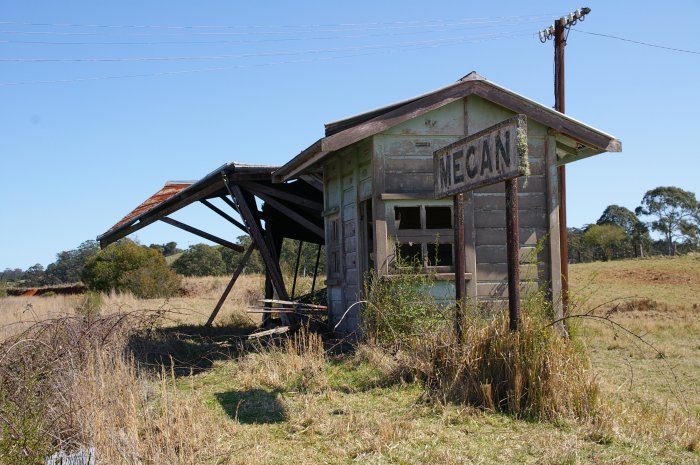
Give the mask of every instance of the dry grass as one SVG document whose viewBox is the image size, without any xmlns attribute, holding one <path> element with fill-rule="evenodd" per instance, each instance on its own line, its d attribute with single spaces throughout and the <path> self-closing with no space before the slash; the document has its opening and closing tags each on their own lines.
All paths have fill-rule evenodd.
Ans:
<svg viewBox="0 0 700 465">
<path fill-rule="evenodd" d="M 503 412 L 519 417 L 547 420 L 557 420 L 563 418 L 587 419 L 595 416 L 599 403 L 597 383 L 589 371 L 585 354 L 569 340 L 557 335 L 554 328 L 541 319 L 528 316 L 526 310 L 520 332 L 509 332 L 508 318 L 502 315 L 487 323 L 476 321 L 470 322 L 465 330 L 466 337 L 463 344 L 457 344 L 451 331 L 439 334 L 435 339 L 419 346 L 419 364 L 430 395 L 443 402 L 448 401 L 471 405 L 493 412 Z"/>
<path fill-rule="evenodd" d="M 700 344 L 697 339 L 700 332 L 700 285 L 700 257 L 687 256 L 672 258 L 659 258 L 575 265 L 570 268 L 574 293 L 580 297 L 575 313 L 592 313 L 599 316 L 607 316 L 610 320 L 643 337 L 643 341 L 608 322 L 597 320 L 584 320 L 579 323 L 578 329 L 590 355 L 592 367 L 598 374 L 603 396 L 610 401 L 605 417 L 612 419 L 606 428 L 611 436 L 628 437 L 635 441 L 644 441 L 653 438 L 681 445 L 689 450 L 697 451 L 700 440 Z"/>
<path fill-rule="evenodd" d="M 656 269 L 654 260 L 600 264 L 604 277 L 593 273 L 594 265 L 572 266 L 573 288 L 594 290 L 586 311 L 615 295 L 635 295 L 638 300 L 620 305 L 609 317 L 640 333 L 663 353 L 637 347 L 638 343 L 607 325 L 584 320 L 575 330 L 588 350 L 603 400 L 594 414 L 582 420 L 556 414 L 551 421 L 532 421 L 453 403 L 433 402 L 420 381 L 413 381 L 407 368 L 415 362 L 407 351 L 391 352 L 372 345 L 361 346 L 355 355 L 329 357 L 316 335 L 303 333 L 296 339 L 255 346 L 240 354 L 233 350 L 214 358 L 195 375 L 176 368 L 152 369 L 125 355 L 119 337 L 97 350 L 88 350 L 80 363 L 63 365 L 61 382 L 73 415 L 73 443 L 95 446 L 99 463 L 119 464 L 156 463 L 250 464 L 277 463 L 569 463 L 700 463 L 698 416 L 700 412 L 700 347 L 697 336 L 700 326 L 693 304 L 700 301 L 696 286 L 663 293 L 664 279 L 649 284 L 639 279 L 638 269 Z M 168 301 L 181 322 L 201 322 L 207 316 L 227 278 L 191 280 L 191 296 Z M 36 316 L 54 316 L 48 303 L 53 298 L 56 312 L 74 312 L 75 302 L 51 296 L 20 302 L 0 298 L 0 317 L 4 323 L 30 320 L 22 306 L 32 302 Z M 226 339 L 182 338 L 180 332 L 161 331 L 157 337 L 171 339 L 157 342 L 177 359 L 183 351 L 201 350 L 201 343 L 219 350 L 236 344 Z M 140 301 L 129 296 L 104 296 L 102 314 L 130 309 L 162 307 L 163 301 Z M 261 280 L 234 289 L 232 314 L 248 304 L 244 289 L 260 292 Z M 694 271 L 695 262 L 659 260 L 659 270 Z M 482 328 L 486 341 L 501 327 Z M 543 363 L 566 363 L 563 350 L 557 358 Z M 10 303 L 15 306 L 15 316 L 6 316 Z M 568 381 L 559 380 L 551 389 L 559 389 Z M 630 269 L 635 279 L 621 279 Z M 604 316 L 612 306 L 597 310 Z M 0 463 L 12 463 L 1 456 Z"/>
<path fill-rule="evenodd" d="M 100 295 L 100 314 L 105 315 L 146 309 L 150 310 L 165 309 L 169 310 L 170 324 L 203 324 L 207 320 L 229 281 L 228 277 L 210 277 L 196 278 L 183 278 L 184 296 L 167 299 L 139 299 L 128 293 L 110 293 Z M 84 305 L 85 297 L 78 295 L 52 295 L 44 297 L 8 297 L 0 298 L 0 341 L 8 336 L 22 331 L 37 322 L 52 318 L 57 318 L 76 315 L 76 309 L 80 309 Z M 237 318 L 251 319 L 255 323 L 259 322 L 259 315 L 246 315 L 246 309 L 263 297 L 264 276 L 260 275 L 241 275 L 221 309 L 216 321 L 224 322 Z"/>
</svg>

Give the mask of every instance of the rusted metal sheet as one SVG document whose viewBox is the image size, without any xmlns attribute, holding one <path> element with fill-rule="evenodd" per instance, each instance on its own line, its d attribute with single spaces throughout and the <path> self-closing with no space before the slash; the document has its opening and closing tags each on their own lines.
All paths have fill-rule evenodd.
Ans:
<svg viewBox="0 0 700 465">
<path fill-rule="evenodd" d="M 194 183 L 190 181 L 169 181 L 157 192 L 143 202 L 108 230 L 106 234 L 124 225 L 129 223 L 141 215 L 147 212 L 176 195 Z"/>
</svg>

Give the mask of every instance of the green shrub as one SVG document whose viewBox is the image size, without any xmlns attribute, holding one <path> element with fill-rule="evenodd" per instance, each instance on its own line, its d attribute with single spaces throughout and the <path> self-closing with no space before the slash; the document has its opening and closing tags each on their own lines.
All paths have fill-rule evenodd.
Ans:
<svg viewBox="0 0 700 465">
<path fill-rule="evenodd" d="M 81 276 L 84 283 L 93 291 L 107 292 L 112 290 L 119 291 L 128 291 L 141 298 L 169 297 L 178 294 L 180 289 L 181 278 L 166 265 L 163 255 L 156 250 L 139 245 L 129 240 L 121 240 L 102 250 L 87 262 Z"/>
<path fill-rule="evenodd" d="M 218 276 L 226 274 L 226 266 L 218 247 L 214 247 L 203 244 L 196 244 L 191 246 L 176 259 L 172 266 L 178 273 L 187 276 Z"/>
<path fill-rule="evenodd" d="M 363 335 L 370 340 L 382 346 L 399 346 L 408 344 L 443 326 L 447 323 L 445 309 L 436 302 L 430 292 L 433 282 L 431 275 L 415 274 L 412 270 L 400 271 L 390 277 L 380 277 L 373 273 L 368 276 L 365 285 L 368 302 L 364 307 L 362 314 Z"/>
</svg>

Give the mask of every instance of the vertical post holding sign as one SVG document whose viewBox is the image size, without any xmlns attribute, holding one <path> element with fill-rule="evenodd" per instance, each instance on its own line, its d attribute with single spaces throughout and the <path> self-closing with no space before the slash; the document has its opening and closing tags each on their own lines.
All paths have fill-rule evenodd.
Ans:
<svg viewBox="0 0 700 465">
<path fill-rule="evenodd" d="M 505 181 L 506 189 L 506 212 L 510 330 L 518 330 L 521 324 L 520 303 L 518 208 L 518 198 L 517 177 L 529 175 L 527 140 L 527 119 L 525 115 L 517 115 L 509 119 L 462 139 L 434 152 L 433 156 L 434 160 L 435 198 L 443 198 L 452 195 L 454 199 L 456 312 L 455 317 L 455 335 L 458 342 L 463 340 L 462 330 L 466 298 L 465 291 L 464 218 L 463 193 L 481 187 Z"/>
<path fill-rule="evenodd" d="M 455 267 L 455 282 L 456 302 L 454 320 L 454 329 L 456 340 L 460 345 L 463 341 L 463 329 L 464 315 L 466 304 L 466 294 L 465 271 L 466 259 L 464 241 L 465 236 L 464 231 L 464 193 L 458 193 L 453 196 L 454 223 Z"/>
</svg>

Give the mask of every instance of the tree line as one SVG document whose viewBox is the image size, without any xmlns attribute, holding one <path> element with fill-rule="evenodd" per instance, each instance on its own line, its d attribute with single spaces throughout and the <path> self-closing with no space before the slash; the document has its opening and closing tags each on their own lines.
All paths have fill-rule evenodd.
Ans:
<svg viewBox="0 0 700 465">
<path fill-rule="evenodd" d="M 683 254 L 696 251 L 700 248 L 700 204 L 693 192 L 683 190 L 677 187 L 658 187 L 646 192 L 639 206 L 633 211 L 618 205 L 609 205 L 604 211 L 595 224 L 590 224 L 580 228 L 568 228 L 569 259 L 573 262 L 582 262 L 640 257 L 651 255 L 670 255 Z M 660 239 L 652 239 L 650 231 L 659 232 Z"/>
<path fill-rule="evenodd" d="M 98 290 L 145 288 L 147 294 L 158 294 L 156 280 L 161 279 L 167 292 L 177 287 L 178 276 L 212 276 L 231 275 L 239 265 L 242 255 L 225 247 L 196 244 L 183 251 L 173 242 L 145 246 L 124 238 L 101 251 L 97 241 L 85 241 L 73 250 L 58 252 L 55 261 L 45 268 L 39 263 L 25 270 L 8 268 L 0 273 L 0 282 L 15 286 L 34 287 L 82 282 Z M 618 259 L 662 254 L 671 255 L 697 251 L 700 247 L 700 205 L 694 193 L 675 187 L 658 187 L 646 192 L 635 212 L 618 205 L 609 205 L 596 222 L 581 228 L 569 228 L 569 257 L 572 262 Z M 318 245 L 303 244 L 299 257 L 299 273 L 303 275 L 313 274 L 317 257 L 320 258 L 319 275 L 323 276 L 325 267 L 325 252 L 318 255 Z M 280 261 L 283 273 L 292 276 L 299 251 L 298 241 L 284 240 L 280 251 Z M 245 267 L 244 273 L 265 273 L 262 257 L 256 249 Z M 250 236 L 238 236 L 236 243 L 247 249 L 251 242 Z M 654 240 L 650 232 L 657 232 L 661 238 Z"/>
<path fill-rule="evenodd" d="M 36 287 L 84 282 L 90 289 L 102 291 L 129 291 L 140 297 L 160 297 L 175 294 L 179 288 L 180 276 L 216 276 L 231 275 L 238 267 L 243 255 L 225 247 L 195 244 L 184 250 L 178 248 L 176 242 L 145 246 L 129 239 L 123 239 L 101 250 L 97 241 L 85 241 L 73 250 L 58 252 L 56 261 L 45 268 L 40 264 L 33 265 L 26 270 L 8 268 L 0 273 L 0 283 L 18 287 Z M 280 258 L 282 273 L 292 276 L 299 253 L 299 275 L 312 275 L 318 258 L 318 276 L 324 275 L 325 253 L 314 244 L 302 244 L 300 251 L 298 241 L 285 239 L 282 244 Z M 257 249 L 251 255 L 244 269 L 244 273 L 265 273 L 265 265 Z M 239 236 L 235 242 L 246 249 L 251 243 L 250 236 Z"/>
</svg>

